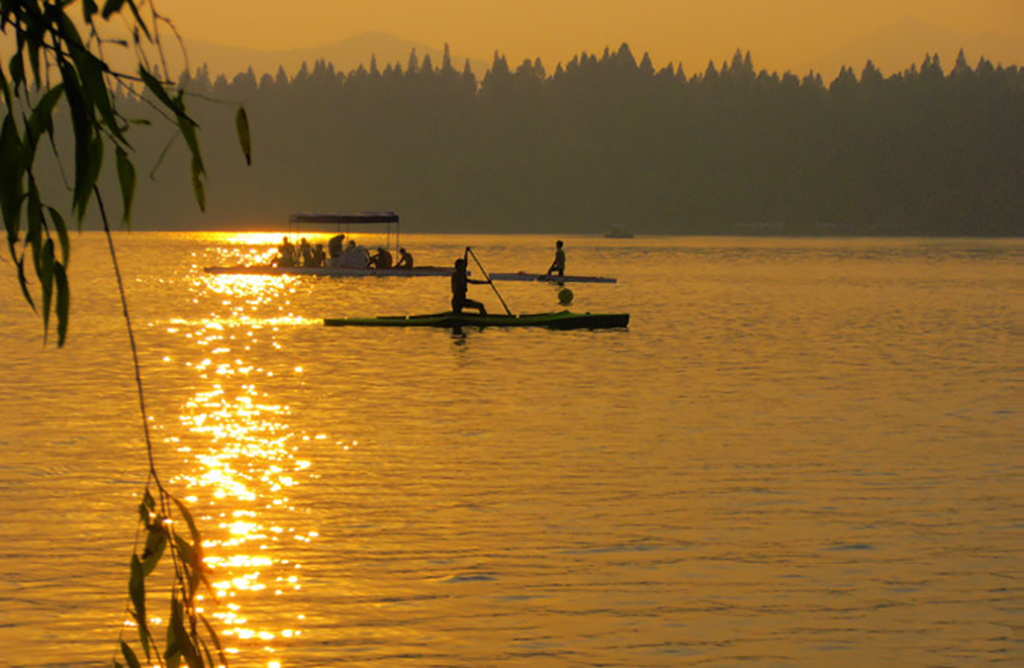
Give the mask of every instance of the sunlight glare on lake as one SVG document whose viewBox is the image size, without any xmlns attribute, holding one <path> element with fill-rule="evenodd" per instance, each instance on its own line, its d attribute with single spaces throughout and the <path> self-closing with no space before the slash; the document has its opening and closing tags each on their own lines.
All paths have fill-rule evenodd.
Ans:
<svg viewBox="0 0 1024 668">
<path fill-rule="evenodd" d="M 304 324 L 306 320 L 288 315 L 270 319 L 249 316 L 279 294 L 281 280 L 269 287 L 257 277 L 233 277 L 227 281 L 213 280 L 208 287 L 222 296 L 222 317 L 205 320 L 173 320 L 171 328 L 190 342 L 194 357 L 183 364 L 196 378 L 195 389 L 180 410 L 180 435 L 167 439 L 189 463 L 171 483 L 187 489 L 187 500 L 205 530 L 203 543 L 214 601 L 206 600 L 207 616 L 217 620 L 227 655 L 236 657 L 271 654 L 282 644 L 304 633 L 295 627 L 295 619 L 281 620 L 255 611 L 268 609 L 267 599 L 295 595 L 303 588 L 301 564 L 288 557 L 291 544 L 312 542 L 319 533 L 295 527 L 296 510 L 290 496 L 297 487 L 315 477 L 308 462 L 297 457 L 298 444 L 311 438 L 290 425 L 290 407 L 274 402 L 260 386 L 259 379 L 274 380 L 274 372 L 252 364 L 251 346 L 276 347 L 278 326 Z M 298 376 L 303 370 L 293 366 L 289 372 Z"/>
</svg>

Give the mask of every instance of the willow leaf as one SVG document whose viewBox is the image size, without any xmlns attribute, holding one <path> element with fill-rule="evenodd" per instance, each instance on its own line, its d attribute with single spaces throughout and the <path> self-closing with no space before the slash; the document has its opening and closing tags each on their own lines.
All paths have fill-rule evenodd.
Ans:
<svg viewBox="0 0 1024 668">
<path fill-rule="evenodd" d="M 12 84 L 17 96 L 19 88 L 25 85 L 25 80 L 24 61 L 22 52 L 20 50 L 9 60 L 8 70 L 10 74 Z"/>
<path fill-rule="evenodd" d="M 119 13 L 123 6 L 125 0 L 107 0 L 102 11 L 102 16 L 104 19 L 108 19 L 113 15 Z"/>
<path fill-rule="evenodd" d="M 156 507 L 156 502 L 150 491 L 147 486 L 144 494 L 143 501 L 143 505 L 151 511 L 155 511 Z"/>
<path fill-rule="evenodd" d="M 201 636 L 196 639 L 198 640 L 206 660 L 206 665 L 213 666 L 218 665 L 214 662 L 213 657 L 205 640 Z"/>
<path fill-rule="evenodd" d="M 35 303 L 28 288 L 27 280 L 24 269 L 24 256 L 17 258 L 15 262 L 17 269 L 19 285 L 21 289 L 23 297 L 35 313 L 36 309 Z"/>
<path fill-rule="evenodd" d="M 72 126 L 75 143 L 75 174 L 73 192 L 73 206 L 81 224 L 86 206 L 92 192 L 92 184 L 87 183 L 90 166 L 93 134 L 92 115 L 81 90 L 76 73 L 67 63 L 62 63 L 60 68 L 72 121 Z"/>
<path fill-rule="evenodd" d="M 245 108 L 240 106 L 236 114 L 236 127 L 240 145 L 246 161 L 247 165 L 251 166 L 251 139 L 249 122 Z"/>
<path fill-rule="evenodd" d="M 91 157 L 88 162 L 87 183 L 89 190 L 83 203 L 86 207 L 91 198 L 91 194 L 97 185 L 102 167 L 104 148 L 104 142 L 101 136 L 97 134 L 93 139 L 92 145 L 89 152 Z M 82 215 L 86 212 L 83 208 Z"/>
<path fill-rule="evenodd" d="M 28 196 L 26 207 L 27 230 L 26 241 L 31 244 L 33 252 L 33 258 L 37 273 L 43 278 L 41 274 L 43 257 L 42 256 L 44 224 L 42 204 L 39 191 L 36 183 L 30 174 Z"/>
<path fill-rule="evenodd" d="M 161 558 L 167 544 L 167 533 L 166 526 L 163 521 L 163 517 L 158 517 L 147 530 L 147 539 L 142 558 L 144 575 L 148 576 L 157 566 Z"/>
<path fill-rule="evenodd" d="M 52 116 L 53 110 L 64 92 L 64 84 L 58 84 L 46 92 L 36 105 L 28 122 L 29 139 L 33 152 L 39 139 L 45 133 L 52 136 L 53 130 L 53 123 Z"/>
<path fill-rule="evenodd" d="M 203 668 L 203 663 L 184 624 L 184 615 L 182 603 L 176 596 L 172 602 L 171 618 L 168 628 L 168 645 L 164 656 L 167 662 L 168 668 L 179 665 L 181 657 L 185 659 L 190 668 Z"/>
<path fill-rule="evenodd" d="M 225 655 L 218 635 L 213 627 L 205 617 L 205 616 L 199 613 L 198 617 L 205 627 L 209 635 L 211 640 L 216 648 L 218 653 L 218 658 L 220 662 L 226 666 L 227 664 L 227 660 Z"/>
<path fill-rule="evenodd" d="M 153 40 L 148 28 L 147 23 L 143 20 L 138 7 L 134 0 L 126 0 L 133 14 L 135 20 L 134 25 L 135 25 L 134 30 L 137 33 L 140 28 L 148 41 L 152 42 Z M 138 42 L 137 36 L 135 41 Z"/>
<path fill-rule="evenodd" d="M 34 81 L 38 83 L 41 81 L 40 56 L 42 39 L 30 39 L 28 45 L 28 50 L 30 65 L 33 73 Z"/>
<path fill-rule="evenodd" d="M 62 257 L 62 263 L 67 266 L 70 259 L 70 251 L 71 247 L 66 224 L 61 214 L 54 207 L 48 207 L 48 211 L 54 228 L 57 234 L 61 245 Z"/>
<path fill-rule="evenodd" d="M 193 159 L 193 170 L 198 170 L 201 174 L 205 171 L 201 157 L 201 153 L 197 133 L 198 125 L 187 116 L 183 115 L 178 117 L 178 124 L 180 133 L 185 140 Z"/>
<path fill-rule="evenodd" d="M 121 643 L 121 652 L 129 668 L 141 668 L 141 665 L 137 657 L 134 652 L 128 644 L 122 640 Z"/>
<path fill-rule="evenodd" d="M 129 584 L 129 592 L 134 610 L 134 614 L 138 627 L 140 640 L 146 652 L 147 660 L 150 660 L 149 642 L 148 644 L 149 633 L 146 612 L 145 588 L 143 566 L 137 555 L 133 553 L 131 563 L 131 574 Z"/>
<path fill-rule="evenodd" d="M 189 529 L 194 544 L 198 545 L 201 544 L 202 538 L 195 522 L 189 510 L 181 501 L 174 497 L 171 497 L 173 501 L 176 505 L 184 518 Z"/>
<path fill-rule="evenodd" d="M 127 153 L 119 146 L 116 151 L 117 163 L 117 168 L 121 191 L 123 204 L 123 219 L 126 224 L 130 226 L 131 210 L 134 196 L 136 181 L 136 175 L 134 166 L 128 157 Z"/>
<path fill-rule="evenodd" d="M 58 347 L 63 346 L 66 340 L 69 325 L 70 303 L 70 288 L 65 265 L 55 261 L 54 268 L 54 276 L 56 284 L 57 293 L 56 308 L 58 319 Z"/>
<path fill-rule="evenodd" d="M 183 631 L 183 627 L 180 623 L 181 612 L 181 606 L 179 602 L 176 593 L 172 595 L 171 608 L 171 619 L 166 632 L 166 645 L 163 655 L 167 668 L 177 668 L 180 664 L 181 654 L 180 647 L 179 628 Z"/>
<path fill-rule="evenodd" d="M 194 546 L 179 535 L 175 533 L 174 538 L 175 544 L 180 557 L 180 561 L 184 566 L 185 575 L 187 582 L 182 584 L 187 586 L 187 599 L 190 603 L 194 600 L 195 594 L 202 579 L 202 571 L 203 565 L 199 546 Z"/>
<path fill-rule="evenodd" d="M 7 232 L 8 242 L 12 257 L 16 254 L 15 244 L 17 240 L 20 224 L 24 182 L 23 145 L 17 126 L 12 116 L 8 113 L 0 130 L 0 163 L 4 166 L 5 176 L 0 182 L 0 208 Z"/>
<path fill-rule="evenodd" d="M 180 116 L 178 120 L 179 130 L 187 145 L 192 156 L 191 165 L 191 175 L 195 197 L 201 210 L 205 211 L 205 193 L 203 181 L 205 170 L 200 151 L 196 130 L 198 126 L 186 116 Z"/>
<path fill-rule="evenodd" d="M 98 110 L 105 126 L 118 139 L 124 140 L 116 118 L 104 76 L 110 70 L 106 63 L 87 51 L 73 49 L 71 54 L 76 66 L 86 98 L 94 108 Z"/>
<path fill-rule="evenodd" d="M 87 24 L 92 23 L 93 17 L 99 10 L 95 0 L 83 0 L 83 11 L 85 20 Z"/>
<path fill-rule="evenodd" d="M 66 12 L 57 12 L 56 29 L 58 30 L 60 38 L 67 44 L 66 50 L 71 52 L 88 50 L 81 37 L 75 23 Z"/>
<path fill-rule="evenodd" d="M 174 540 L 176 548 L 180 557 L 181 562 L 188 566 L 190 569 L 194 569 L 196 558 L 196 552 L 192 544 L 187 541 L 178 534 L 174 534 Z"/>
<path fill-rule="evenodd" d="M 177 113 L 178 107 L 168 94 L 159 81 L 144 67 L 140 66 L 139 70 L 139 74 L 144 84 L 157 98 L 165 107 Z"/>
<path fill-rule="evenodd" d="M 42 302 L 41 306 L 44 328 L 44 340 L 48 331 L 50 314 L 52 309 L 52 302 L 54 287 L 54 277 L 55 267 L 53 241 L 48 238 L 44 244 L 37 272 L 41 284 Z"/>
<path fill-rule="evenodd" d="M 0 67 L 0 91 L 3 95 L 3 100 L 6 105 L 7 109 L 13 109 L 14 105 L 12 97 L 12 92 L 7 77 Z"/>
<path fill-rule="evenodd" d="M 193 162 L 192 174 L 191 172 L 194 193 L 197 203 L 201 211 L 205 211 L 205 190 L 202 178 L 202 172 L 196 166 L 194 160 Z"/>
</svg>

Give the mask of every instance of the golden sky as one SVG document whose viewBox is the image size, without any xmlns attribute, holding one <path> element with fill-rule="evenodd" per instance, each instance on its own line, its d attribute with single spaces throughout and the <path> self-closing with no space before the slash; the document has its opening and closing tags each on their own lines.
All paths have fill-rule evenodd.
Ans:
<svg viewBox="0 0 1024 668">
<path fill-rule="evenodd" d="M 156 0 L 159 10 L 173 19 L 184 38 L 268 50 L 293 49 L 333 43 L 363 32 L 380 31 L 437 48 L 449 43 L 454 54 L 489 61 L 497 49 L 513 63 L 540 56 L 549 69 L 583 51 L 593 53 L 628 42 L 638 58 L 647 50 L 657 66 L 681 62 L 688 71 L 703 69 L 709 60 L 727 60 L 737 48 L 751 51 L 758 68 L 801 71 L 832 58 L 873 59 L 883 69 L 907 66 L 896 53 L 909 53 L 919 63 L 927 49 L 950 59 L 962 45 L 973 63 L 981 55 L 1009 64 L 1024 64 L 1024 0 L 389 0 Z"/>
</svg>

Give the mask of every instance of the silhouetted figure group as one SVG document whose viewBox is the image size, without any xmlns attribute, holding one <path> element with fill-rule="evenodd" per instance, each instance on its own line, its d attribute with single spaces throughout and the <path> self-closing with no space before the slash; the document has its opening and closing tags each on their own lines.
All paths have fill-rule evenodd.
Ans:
<svg viewBox="0 0 1024 668">
<path fill-rule="evenodd" d="M 284 267 L 322 267 L 368 269 L 413 269 L 414 264 L 413 256 L 404 247 L 399 249 L 399 259 L 396 265 L 390 250 L 380 245 L 372 255 L 362 246 L 358 245 L 354 239 L 346 239 L 345 234 L 339 234 L 328 240 L 326 253 L 323 244 L 310 245 L 305 237 L 301 238 L 297 248 L 286 235 L 278 249 L 278 256 L 271 262 L 271 266 Z"/>
<path fill-rule="evenodd" d="M 271 265 L 285 268 L 292 267 L 322 267 L 325 263 L 325 254 L 322 244 L 310 245 L 305 237 L 301 238 L 298 248 L 294 245 L 286 235 L 278 249 L 278 256 L 272 261 Z"/>
</svg>

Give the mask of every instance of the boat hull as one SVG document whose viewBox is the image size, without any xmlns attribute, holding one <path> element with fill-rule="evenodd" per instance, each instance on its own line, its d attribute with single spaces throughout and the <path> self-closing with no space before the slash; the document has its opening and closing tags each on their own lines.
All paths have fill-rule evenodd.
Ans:
<svg viewBox="0 0 1024 668">
<path fill-rule="evenodd" d="M 357 277 L 367 276 L 386 277 L 449 277 L 452 272 L 451 268 L 426 266 L 409 269 L 368 269 L 345 267 L 273 267 L 251 266 L 234 266 L 230 267 L 205 267 L 203 272 L 211 274 L 279 276 L 283 275 L 300 276 Z"/>
<path fill-rule="evenodd" d="M 346 318 L 324 319 L 325 326 L 396 327 L 429 327 L 453 329 L 463 327 L 503 327 L 507 328 L 538 327 L 561 330 L 582 329 L 601 329 L 624 328 L 628 326 L 629 314 L 610 314 L 576 313 L 563 311 L 550 313 L 517 315 L 461 313 L 446 312 L 435 314 L 404 316 L 386 316 L 371 318 Z"/>
</svg>

